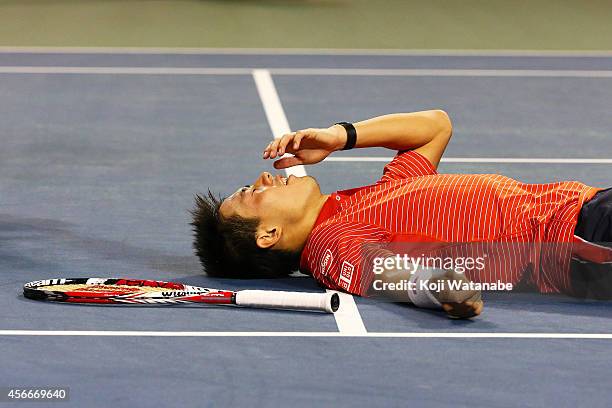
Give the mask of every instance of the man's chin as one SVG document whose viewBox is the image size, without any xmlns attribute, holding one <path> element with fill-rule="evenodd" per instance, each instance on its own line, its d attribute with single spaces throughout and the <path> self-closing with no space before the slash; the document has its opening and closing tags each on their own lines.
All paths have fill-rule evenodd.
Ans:
<svg viewBox="0 0 612 408">
<path fill-rule="evenodd" d="M 320 186 L 317 180 L 312 176 L 307 175 L 307 176 L 302 177 L 303 181 L 310 184 L 320 193 L 321 193 Z"/>
<path fill-rule="evenodd" d="M 318 196 L 322 194 L 319 183 L 314 177 L 308 175 L 297 177 L 299 176 L 290 175 L 287 180 L 287 187 L 296 186 L 310 197 Z"/>
<path fill-rule="evenodd" d="M 308 175 L 302 176 L 289 175 L 287 179 L 287 184 L 302 183 L 308 182 L 312 182 L 317 185 L 319 185 L 318 184 L 317 180 L 313 177 Z"/>
</svg>

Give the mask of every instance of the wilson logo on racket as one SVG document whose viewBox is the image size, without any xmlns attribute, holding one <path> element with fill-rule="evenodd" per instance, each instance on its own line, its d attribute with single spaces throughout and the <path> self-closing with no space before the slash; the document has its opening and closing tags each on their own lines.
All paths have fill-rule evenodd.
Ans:
<svg viewBox="0 0 612 408">
<path fill-rule="evenodd" d="M 180 297 L 197 295 L 216 296 L 225 296 L 225 294 L 217 292 L 199 291 L 173 291 L 169 292 L 167 291 L 165 292 L 161 292 L 161 295 L 165 297 Z"/>
</svg>

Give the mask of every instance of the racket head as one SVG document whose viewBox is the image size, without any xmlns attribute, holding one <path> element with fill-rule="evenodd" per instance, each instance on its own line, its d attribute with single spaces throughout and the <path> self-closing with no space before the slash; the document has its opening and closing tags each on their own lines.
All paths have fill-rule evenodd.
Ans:
<svg viewBox="0 0 612 408">
<path fill-rule="evenodd" d="M 190 303 L 194 302 L 203 303 L 233 304 L 234 292 L 197 287 L 174 282 L 117 278 L 58 278 L 52 279 L 35 281 L 26 283 L 23 288 L 23 295 L 28 299 L 78 303 L 119 304 L 155 304 Z"/>
</svg>

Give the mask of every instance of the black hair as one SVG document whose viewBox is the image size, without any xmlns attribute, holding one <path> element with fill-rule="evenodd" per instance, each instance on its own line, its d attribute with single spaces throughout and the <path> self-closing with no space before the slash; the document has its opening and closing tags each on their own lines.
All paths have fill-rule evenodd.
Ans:
<svg viewBox="0 0 612 408">
<path fill-rule="evenodd" d="M 190 211 L 193 218 L 191 224 L 193 228 L 194 236 L 193 246 L 203 268 L 209 276 L 233 278 L 269 278 L 286 276 L 299 267 L 299 252 L 293 252 L 284 250 L 260 248 L 256 243 L 256 231 L 261 221 L 257 218 L 245 218 L 235 215 L 228 217 L 223 217 L 219 210 L 223 200 L 209 191 L 207 195 L 195 194 L 195 208 Z"/>
</svg>

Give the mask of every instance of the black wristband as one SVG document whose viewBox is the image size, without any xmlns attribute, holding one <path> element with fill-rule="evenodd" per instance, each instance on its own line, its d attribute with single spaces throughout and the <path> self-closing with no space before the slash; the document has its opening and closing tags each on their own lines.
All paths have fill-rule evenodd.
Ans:
<svg viewBox="0 0 612 408">
<path fill-rule="evenodd" d="M 339 122 L 334 125 L 341 125 L 346 130 L 347 136 L 347 140 L 345 145 L 342 150 L 349 150 L 354 148 L 356 144 L 357 136 L 356 130 L 352 123 L 346 122 Z"/>
</svg>

